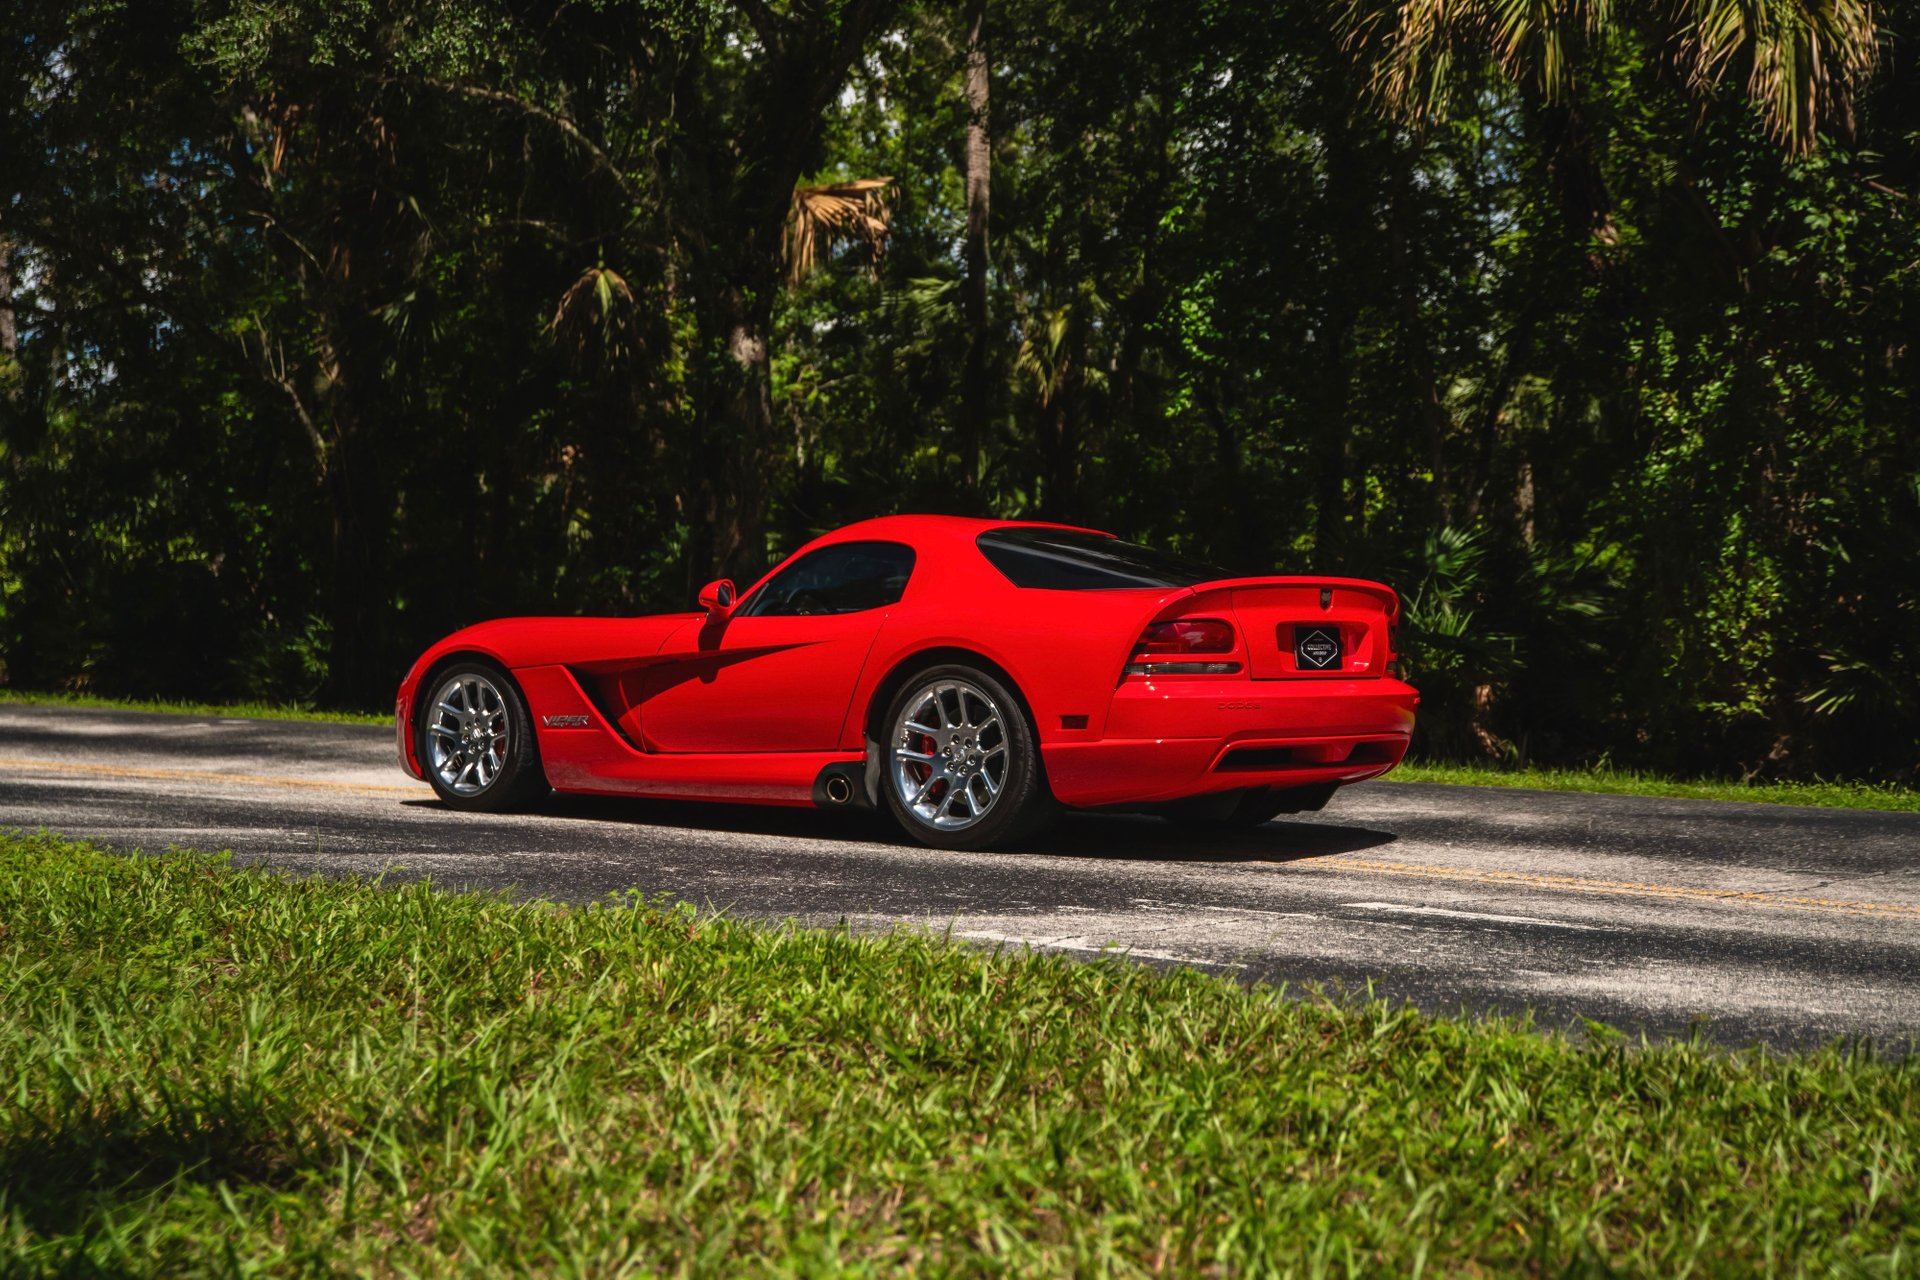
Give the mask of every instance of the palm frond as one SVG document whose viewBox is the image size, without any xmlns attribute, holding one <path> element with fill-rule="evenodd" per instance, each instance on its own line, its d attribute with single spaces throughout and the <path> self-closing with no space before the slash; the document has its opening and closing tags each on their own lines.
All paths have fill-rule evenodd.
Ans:
<svg viewBox="0 0 1920 1280">
<path fill-rule="evenodd" d="M 867 250 L 869 269 L 877 272 L 890 231 L 890 214 L 887 202 L 894 180 L 891 176 L 795 188 L 786 229 L 786 254 L 790 283 L 796 285 L 810 274 L 822 256 L 839 244 L 856 244 Z"/>
<path fill-rule="evenodd" d="M 1833 117 L 1876 62 L 1878 33 L 1870 6 L 1862 0 L 1679 0 L 1674 26 L 1680 63 L 1696 93 L 1710 90 L 1743 61 L 1748 67 L 1746 93 L 1775 137 L 1797 152 L 1811 148 L 1819 122 Z"/>
<path fill-rule="evenodd" d="M 1841 114 L 1877 59 L 1878 31 L 1869 0 L 1685 0 L 1621 10 L 1607 0 L 1348 0 L 1344 15 L 1347 48 L 1370 66 L 1369 89 L 1390 113 L 1413 124 L 1445 120 L 1454 97 L 1488 65 L 1552 103 L 1572 96 L 1575 69 L 1586 45 L 1616 29 L 1631 29 L 1656 46 L 1671 50 L 1691 92 L 1704 96 L 1744 66 L 1747 96 L 1773 136 L 1796 153 L 1812 148 L 1820 124 Z"/>
<path fill-rule="evenodd" d="M 561 294 L 548 327 L 550 332 L 571 340 L 575 358 L 584 358 L 596 339 L 607 357 L 623 356 L 638 347 L 637 299 L 632 288 L 621 274 L 601 264 L 587 269 Z"/>
</svg>

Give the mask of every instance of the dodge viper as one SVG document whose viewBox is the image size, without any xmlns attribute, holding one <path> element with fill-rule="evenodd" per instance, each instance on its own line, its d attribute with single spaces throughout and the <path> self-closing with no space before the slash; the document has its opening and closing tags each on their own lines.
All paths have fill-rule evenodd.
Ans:
<svg viewBox="0 0 1920 1280">
<path fill-rule="evenodd" d="M 1322 807 L 1338 787 L 1384 775 L 1404 756 L 1419 695 L 1394 675 L 1395 592 L 1375 582 L 1333 577 L 1244 577 L 1091 530 L 1044 523 L 897 515 L 857 523 L 809 542 L 744 592 L 722 579 L 699 592 L 699 611 L 640 617 L 528 617 L 488 621 L 454 632 L 419 656 L 398 689 L 395 714 L 400 764 L 455 809 L 494 811 L 534 804 L 551 791 L 836 808 L 885 808 L 911 836 L 937 848 L 986 848 L 1020 838 L 1059 807 L 1147 809 L 1193 824 L 1232 828 Z"/>
</svg>

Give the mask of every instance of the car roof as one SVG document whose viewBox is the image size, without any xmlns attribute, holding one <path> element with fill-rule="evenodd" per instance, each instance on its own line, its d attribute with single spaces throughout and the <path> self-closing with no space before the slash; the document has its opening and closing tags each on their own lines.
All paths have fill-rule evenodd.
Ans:
<svg viewBox="0 0 1920 1280">
<path fill-rule="evenodd" d="M 908 539 L 915 536 L 938 535 L 972 537 L 989 530 L 1005 528 L 1045 528 L 1076 531 L 1108 538 L 1114 536 L 1104 531 L 1067 524 L 1043 521 L 994 519 L 932 514 L 900 514 L 867 519 L 847 525 L 814 541 L 820 543 L 867 539 Z"/>
</svg>

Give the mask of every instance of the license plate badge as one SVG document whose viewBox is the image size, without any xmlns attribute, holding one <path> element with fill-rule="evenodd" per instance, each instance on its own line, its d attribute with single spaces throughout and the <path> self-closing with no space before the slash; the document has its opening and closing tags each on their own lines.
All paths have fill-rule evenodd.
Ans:
<svg viewBox="0 0 1920 1280">
<path fill-rule="evenodd" d="M 1291 629 L 1296 669 L 1304 671 L 1340 670 L 1344 653 L 1339 627 L 1332 625 L 1316 625 L 1294 624 Z"/>
</svg>

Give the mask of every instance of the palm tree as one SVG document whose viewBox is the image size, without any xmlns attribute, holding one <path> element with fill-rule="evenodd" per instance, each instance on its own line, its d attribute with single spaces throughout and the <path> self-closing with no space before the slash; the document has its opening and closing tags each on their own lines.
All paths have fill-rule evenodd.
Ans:
<svg viewBox="0 0 1920 1280">
<path fill-rule="evenodd" d="M 1849 117 L 1853 90 L 1875 64 L 1877 28 L 1868 0 L 1649 0 L 1616 4 L 1611 0 L 1348 0 L 1345 23 L 1349 45 L 1371 66 L 1371 88 L 1393 114 L 1414 122 L 1443 119 L 1457 90 L 1477 71 L 1488 66 L 1552 104 L 1571 98 L 1576 64 L 1583 48 L 1615 32 L 1634 34 L 1667 54 L 1690 91 L 1704 96 L 1733 72 L 1745 72 L 1746 94 L 1774 137 L 1794 153 L 1812 149 L 1820 123 Z"/>
</svg>

